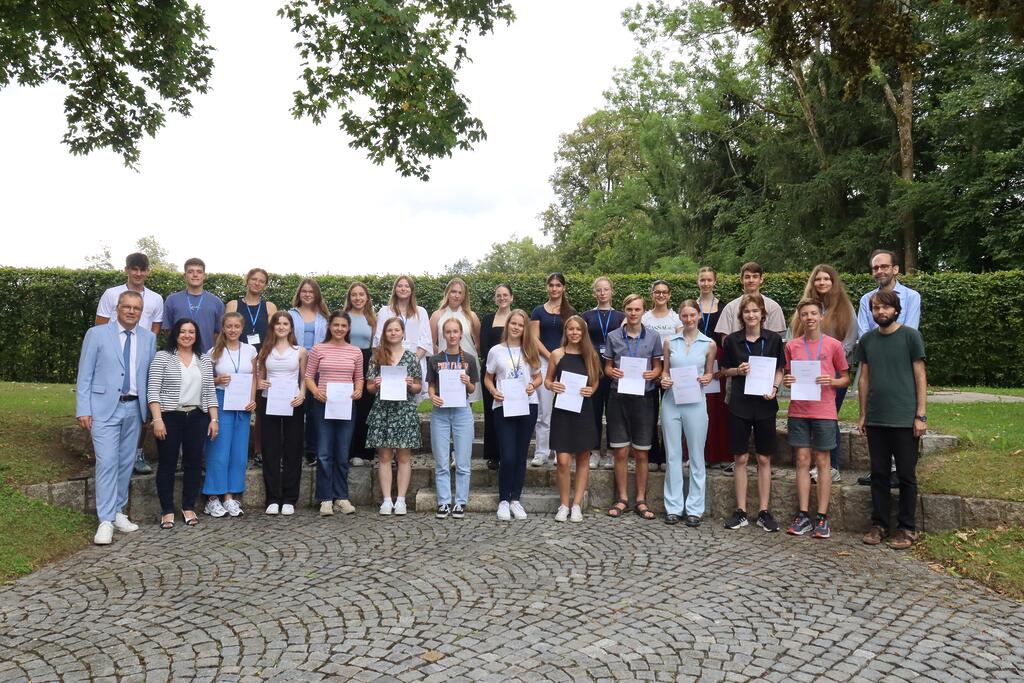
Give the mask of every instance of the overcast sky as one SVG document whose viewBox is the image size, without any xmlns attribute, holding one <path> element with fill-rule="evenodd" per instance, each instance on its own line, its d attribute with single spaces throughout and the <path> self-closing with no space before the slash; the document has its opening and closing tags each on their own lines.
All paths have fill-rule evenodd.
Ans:
<svg viewBox="0 0 1024 683">
<path fill-rule="evenodd" d="M 154 233 L 176 263 L 198 254 L 213 272 L 243 272 L 256 264 L 275 272 L 358 274 L 362 273 L 437 272 L 462 257 L 478 260 L 492 244 L 514 234 L 542 239 L 538 215 L 553 198 L 547 179 L 553 170 L 559 134 L 571 131 L 583 117 L 601 107 L 614 69 L 628 64 L 634 45 L 619 16 L 625 0 L 514 0 L 517 22 L 471 44 L 472 63 L 461 75 L 461 90 L 472 100 L 471 112 L 483 120 L 489 139 L 474 149 L 434 163 L 429 183 L 399 176 L 389 165 L 377 167 L 352 148 L 335 124 L 293 120 L 289 112 L 300 63 L 288 25 L 274 14 L 280 1 L 203 2 L 216 51 L 211 93 L 195 96 L 192 117 L 171 116 L 156 138 L 143 143 L 140 173 L 128 169 L 109 150 L 74 158 L 60 142 L 66 126 L 60 86 L 0 90 L 0 222 L 4 227 L 3 265 L 80 267 L 106 243 L 118 265 L 140 236 Z"/>
</svg>

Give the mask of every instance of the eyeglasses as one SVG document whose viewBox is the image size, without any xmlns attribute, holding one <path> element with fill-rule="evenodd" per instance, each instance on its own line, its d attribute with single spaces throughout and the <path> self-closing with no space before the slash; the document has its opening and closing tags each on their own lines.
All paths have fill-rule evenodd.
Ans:
<svg viewBox="0 0 1024 683">
<path fill-rule="evenodd" d="M 666 296 L 670 294 L 669 290 L 654 290 L 653 294 L 656 296 Z"/>
</svg>

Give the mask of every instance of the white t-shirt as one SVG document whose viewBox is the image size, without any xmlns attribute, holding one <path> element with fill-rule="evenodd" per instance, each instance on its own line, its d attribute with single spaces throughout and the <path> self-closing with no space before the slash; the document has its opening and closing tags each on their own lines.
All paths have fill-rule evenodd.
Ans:
<svg viewBox="0 0 1024 683">
<path fill-rule="evenodd" d="M 523 357 L 520 347 L 508 347 L 502 343 L 491 348 L 486 361 L 486 372 L 494 375 L 496 388 L 501 391 L 501 379 L 516 377 L 515 368 L 518 367 L 520 376 L 526 376 L 528 381 L 537 371 L 530 367 Z M 534 391 L 528 398 L 530 404 L 538 404 L 538 392 Z M 502 406 L 503 402 L 495 399 L 493 403 L 494 410 Z"/>
<path fill-rule="evenodd" d="M 164 304 L 162 296 L 146 287 L 141 294 L 143 298 L 143 310 L 138 324 L 147 330 L 151 330 L 154 323 L 160 324 L 163 319 Z M 128 290 L 127 283 L 113 287 L 108 288 L 101 297 L 97 307 L 96 316 L 103 317 L 113 320 L 117 317 L 116 309 L 118 297 L 124 292 Z"/>
<path fill-rule="evenodd" d="M 235 352 L 225 347 L 219 359 L 214 366 L 214 375 L 239 374 L 251 374 L 253 369 L 253 361 L 258 353 L 254 346 L 240 341 L 239 349 Z M 207 353 L 212 358 L 212 347 Z"/>
<path fill-rule="evenodd" d="M 682 326 L 681 320 L 676 312 L 669 309 L 668 314 L 662 317 L 655 317 L 653 310 L 650 310 L 644 313 L 641 319 L 642 325 L 651 331 L 656 332 L 661 336 L 662 340 L 664 340 L 676 333 L 677 329 Z"/>
</svg>

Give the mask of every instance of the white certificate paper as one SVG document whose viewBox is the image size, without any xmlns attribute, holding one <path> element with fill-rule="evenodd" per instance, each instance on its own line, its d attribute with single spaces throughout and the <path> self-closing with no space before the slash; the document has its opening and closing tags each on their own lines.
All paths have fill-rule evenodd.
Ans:
<svg viewBox="0 0 1024 683">
<path fill-rule="evenodd" d="M 462 382 L 461 377 L 465 372 L 461 369 L 439 369 L 438 389 L 438 393 L 443 402 L 443 407 L 448 408 L 463 407 L 467 406 L 467 387 Z"/>
<path fill-rule="evenodd" d="M 748 361 L 751 367 L 750 373 L 746 376 L 744 394 L 749 395 L 767 395 L 773 392 L 774 378 L 778 359 L 774 357 L 751 356 Z"/>
<path fill-rule="evenodd" d="M 646 386 L 646 382 L 642 375 L 647 369 L 648 358 L 622 356 L 620 359 L 620 368 L 623 372 L 625 376 L 618 380 L 617 390 L 619 394 L 644 395 Z"/>
<path fill-rule="evenodd" d="M 298 392 L 298 386 L 289 386 L 287 382 L 280 381 L 278 382 L 272 382 L 270 387 L 266 391 L 266 414 L 276 416 L 293 416 L 294 410 L 290 402 L 294 399 Z"/>
<path fill-rule="evenodd" d="M 407 370 L 403 365 L 396 366 L 381 366 L 380 371 L 382 382 L 380 389 L 380 400 L 387 401 L 404 401 L 408 399 L 408 386 L 406 382 Z"/>
<path fill-rule="evenodd" d="M 701 387 L 697 380 L 697 366 L 689 365 L 670 368 L 670 375 L 673 382 L 672 388 L 673 398 L 677 405 L 690 404 L 700 402 L 702 396 Z"/>
<path fill-rule="evenodd" d="M 803 361 L 793 360 L 791 364 L 791 374 L 796 378 L 796 382 L 790 388 L 792 400 L 821 401 L 821 385 L 816 384 L 816 378 L 821 375 L 821 361 Z"/>
<path fill-rule="evenodd" d="M 242 411 L 251 402 L 251 396 L 253 376 L 251 373 L 232 373 L 230 383 L 224 387 L 224 410 L 229 411 Z"/>
<path fill-rule="evenodd" d="M 338 383 L 327 383 L 327 402 L 325 408 L 325 419 L 342 420 L 348 420 L 352 419 L 352 410 L 353 402 L 351 397 L 354 390 L 354 383 Z"/>
<path fill-rule="evenodd" d="M 555 408 L 577 413 L 581 412 L 584 397 L 580 394 L 580 390 L 588 384 L 588 377 L 582 374 L 563 371 L 559 380 L 565 387 L 565 392 L 556 395 L 555 404 Z"/>
<path fill-rule="evenodd" d="M 526 392 L 527 378 L 524 376 L 516 378 L 506 378 L 501 380 L 499 389 L 504 397 L 503 404 L 503 411 L 504 417 L 512 417 L 525 415 L 529 415 L 529 398 Z"/>
<path fill-rule="evenodd" d="M 721 392 L 721 379 L 713 378 L 709 384 L 704 386 L 702 390 L 704 394 L 713 394 Z M 719 372 L 719 368 L 718 361 L 714 359 L 713 364 L 712 372 L 715 373 Z"/>
</svg>

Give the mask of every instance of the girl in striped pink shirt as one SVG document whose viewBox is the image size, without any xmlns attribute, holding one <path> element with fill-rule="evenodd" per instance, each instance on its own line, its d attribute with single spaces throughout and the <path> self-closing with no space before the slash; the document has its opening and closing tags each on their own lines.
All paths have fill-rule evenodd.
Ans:
<svg viewBox="0 0 1024 683">
<path fill-rule="evenodd" d="M 364 385 L 361 351 L 350 343 L 351 320 L 347 313 L 336 311 L 329 316 L 327 334 L 323 342 L 315 345 L 309 352 L 305 376 L 306 385 L 315 398 L 314 409 L 319 411 L 320 421 L 317 458 L 316 493 L 322 516 L 332 515 L 336 510 L 348 515 L 356 510 L 348 499 L 348 482 L 349 452 L 355 424 L 354 413 L 347 419 L 325 419 L 324 413 L 328 395 L 328 386 L 333 383 L 352 383 L 351 399 L 355 402 L 361 397 Z"/>
</svg>

